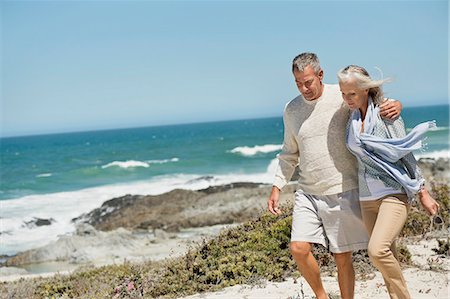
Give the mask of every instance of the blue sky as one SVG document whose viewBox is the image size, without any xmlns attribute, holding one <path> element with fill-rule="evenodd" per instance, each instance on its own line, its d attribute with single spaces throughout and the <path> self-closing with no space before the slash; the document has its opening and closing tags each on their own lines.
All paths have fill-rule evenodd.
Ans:
<svg viewBox="0 0 450 299">
<path fill-rule="evenodd" d="M 363 65 L 376 77 L 378 67 L 395 80 L 384 88 L 389 96 L 401 100 L 405 107 L 448 103 L 448 1 L 291 1 L 287 2 L 271 1 L 202 1 L 198 2 L 184 1 L 70 1 L 49 2 L 39 1 L 2 1 L 1 6 L 1 136 L 7 136 L 212 121 L 221 120 L 281 116 L 285 103 L 298 94 L 290 70 L 292 58 L 303 51 L 317 52 L 325 72 L 325 82 L 336 83 L 336 71 L 349 64 Z"/>
</svg>

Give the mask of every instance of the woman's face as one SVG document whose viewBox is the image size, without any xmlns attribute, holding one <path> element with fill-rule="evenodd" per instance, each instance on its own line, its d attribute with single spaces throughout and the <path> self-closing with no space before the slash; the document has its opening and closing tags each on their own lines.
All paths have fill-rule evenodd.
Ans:
<svg viewBox="0 0 450 299">
<path fill-rule="evenodd" d="M 339 83 L 342 96 L 344 100 L 349 107 L 349 108 L 353 110 L 358 109 L 362 109 L 360 108 L 366 109 L 368 105 L 368 89 L 362 89 L 357 86 L 355 79 L 351 79 L 346 82 L 341 82 Z"/>
</svg>

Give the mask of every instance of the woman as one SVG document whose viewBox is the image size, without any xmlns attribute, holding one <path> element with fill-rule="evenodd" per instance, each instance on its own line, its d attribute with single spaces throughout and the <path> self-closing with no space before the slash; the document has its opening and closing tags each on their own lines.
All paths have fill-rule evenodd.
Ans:
<svg viewBox="0 0 450 299">
<path fill-rule="evenodd" d="M 410 298 L 409 293 L 399 263 L 396 258 L 395 241 L 405 224 L 410 204 L 418 193 L 423 207 L 432 215 L 437 213 L 439 206 L 424 187 L 424 180 L 411 151 L 421 148 L 421 142 L 427 130 L 435 126 L 434 122 L 429 122 L 418 125 L 407 135 L 401 118 L 390 120 L 382 119 L 379 115 L 379 105 L 384 99 L 381 85 L 388 80 L 372 80 L 367 71 L 362 67 L 351 65 L 338 72 L 339 83 L 343 98 L 352 111 L 347 128 L 347 147 L 358 158 L 360 201 L 363 219 L 370 237 L 368 248 L 369 257 L 375 266 L 382 274 L 388 291 L 391 298 Z"/>
</svg>

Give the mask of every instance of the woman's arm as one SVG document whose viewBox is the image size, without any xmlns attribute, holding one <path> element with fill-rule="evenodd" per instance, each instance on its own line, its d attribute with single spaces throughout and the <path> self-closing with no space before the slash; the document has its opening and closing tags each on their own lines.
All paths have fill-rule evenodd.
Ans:
<svg viewBox="0 0 450 299">
<path fill-rule="evenodd" d="M 433 198 L 425 187 L 425 180 L 414 156 L 413 153 L 408 153 L 401 161 L 403 162 L 409 173 L 412 177 L 418 179 L 421 183 L 421 187 L 417 193 L 419 196 L 420 201 L 423 207 L 429 214 L 434 215 L 439 211 L 439 205 L 434 198 Z M 401 117 L 393 121 L 384 120 L 386 127 L 391 138 L 400 138 L 405 136 L 406 134 L 404 123 Z"/>
<path fill-rule="evenodd" d="M 438 203 L 436 201 L 429 193 L 427 189 L 426 189 L 424 185 L 418 192 L 420 201 L 423 207 L 430 215 L 434 215 L 438 213 L 440 207 Z"/>
<path fill-rule="evenodd" d="M 380 108 L 380 116 L 385 119 L 395 120 L 395 119 L 399 117 L 402 110 L 402 106 L 401 102 L 396 100 L 390 99 L 385 99 L 385 101 L 379 106 Z"/>
</svg>

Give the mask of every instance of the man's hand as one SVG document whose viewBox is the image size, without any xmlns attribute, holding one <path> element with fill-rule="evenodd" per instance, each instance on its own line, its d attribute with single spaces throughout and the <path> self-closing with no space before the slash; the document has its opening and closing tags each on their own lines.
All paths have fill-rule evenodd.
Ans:
<svg viewBox="0 0 450 299">
<path fill-rule="evenodd" d="M 272 189 L 268 202 L 268 209 L 272 214 L 277 215 L 281 214 L 281 210 L 278 207 L 279 195 L 280 191 L 281 190 L 274 186 L 273 185 Z"/>
<path fill-rule="evenodd" d="M 402 104 L 398 101 L 385 99 L 385 100 L 380 106 L 380 114 L 382 118 L 393 120 L 399 117 L 402 109 Z"/>
<path fill-rule="evenodd" d="M 439 205 L 434 198 L 432 198 L 428 191 L 424 187 L 419 193 L 420 201 L 424 209 L 431 215 L 435 215 L 438 213 L 439 209 Z"/>
</svg>

